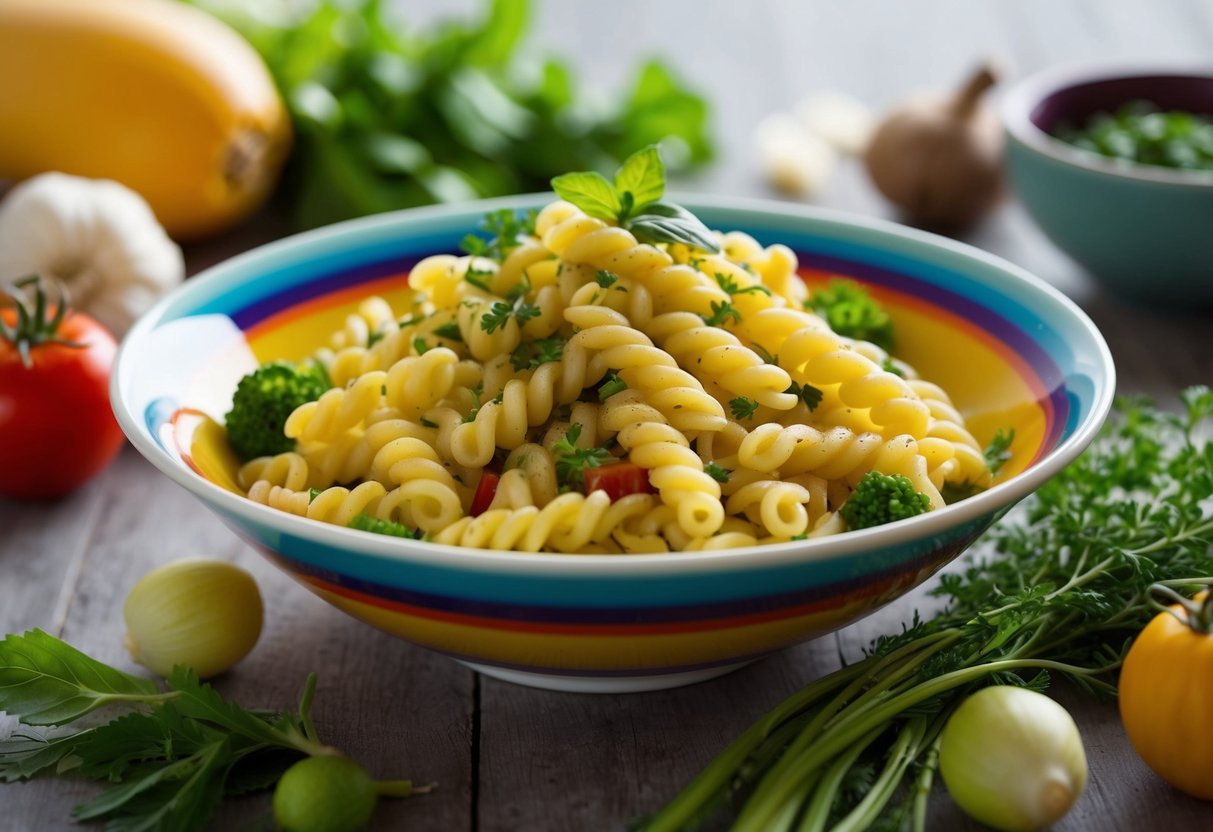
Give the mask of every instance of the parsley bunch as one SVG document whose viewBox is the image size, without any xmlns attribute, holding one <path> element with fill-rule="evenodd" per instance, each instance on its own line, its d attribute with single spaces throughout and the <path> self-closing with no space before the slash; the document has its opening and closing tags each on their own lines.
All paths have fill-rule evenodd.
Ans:
<svg viewBox="0 0 1213 832">
<path fill-rule="evenodd" d="M 633 65 L 631 83 L 600 107 L 586 106 L 594 93 L 578 82 L 575 62 L 542 53 L 527 35 L 538 11 L 529 0 L 485 0 L 470 4 L 468 13 L 446 13 L 432 25 L 422 25 L 409 6 L 373 0 L 316 0 L 304 3 L 257 3 L 186 0 L 222 18 L 248 40 L 264 59 L 290 112 L 295 134 L 291 165 L 282 187 L 296 227 L 314 227 L 346 218 L 419 205 L 540 191 L 557 173 L 617 162 L 638 149 L 665 140 L 684 151 L 671 159 L 682 171 L 700 167 L 714 155 L 708 122 L 709 103 L 658 59 Z"/>
<path fill-rule="evenodd" d="M 926 805 L 936 769 L 940 732 L 949 715 L 974 689 L 991 684 L 1017 684 L 1043 690 L 1057 673 L 1094 696 L 1115 696 L 1114 677 L 1133 638 L 1157 612 L 1149 600 L 1153 584 L 1187 590 L 1213 582 L 1213 443 L 1198 437 L 1213 423 L 1213 393 L 1202 386 L 1182 394 L 1183 413 L 1165 413 L 1143 399 L 1119 399 L 1112 418 L 1086 453 L 1045 485 L 993 529 L 962 568 L 943 574 L 935 594 L 949 599 L 947 607 L 932 619 L 915 619 L 902 633 L 877 639 L 866 658 L 809 684 L 752 725 L 675 798 L 641 827 L 652 832 L 692 828 L 737 796 L 741 802 L 732 830 L 769 832 L 794 828 L 927 829 Z"/>
<path fill-rule="evenodd" d="M 893 351 L 894 333 L 892 321 L 881 305 L 874 300 L 863 287 L 854 281 L 843 279 L 833 279 L 824 287 L 813 292 L 804 305 L 825 319 L 833 331 L 840 335 L 873 343 L 887 351 Z"/>
<path fill-rule="evenodd" d="M 106 820 L 109 829 L 187 832 L 204 828 L 223 798 L 269 789 L 292 764 L 308 756 L 333 756 L 338 750 L 321 743 L 309 716 L 317 678 L 309 675 L 297 710 L 286 712 L 247 710 L 225 700 L 187 668 L 175 667 L 162 692 L 152 680 L 135 677 L 97 661 L 45 632 L 35 630 L 0 640 L 0 709 L 17 718 L 24 727 L 0 745 L 0 782 L 12 783 L 49 771 L 77 775 L 108 784 L 99 795 L 75 807 L 72 818 L 79 821 Z M 124 707 L 127 712 L 106 722 L 63 735 L 44 735 L 37 727 L 69 725 L 103 707 Z M 382 792 L 402 796 L 414 790 L 408 780 L 381 784 Z"/>
</svg>

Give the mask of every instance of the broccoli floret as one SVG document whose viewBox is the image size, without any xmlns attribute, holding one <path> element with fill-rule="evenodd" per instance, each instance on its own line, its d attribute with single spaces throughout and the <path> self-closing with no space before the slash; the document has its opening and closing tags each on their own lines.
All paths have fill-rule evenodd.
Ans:
<svg viewBox="0 0 1213 832">
<path fill-rule="evenodd" d="M 391 536 L 406 538 L 415 538 L 414 532 L 402 524 L 393 521 L 377 518 L 364 514 L 358 514 L 350 520 L 347 526 L 354 529 Z"/>
<path fill-rule="evenodd" d="M 261 366 L 241 379 L 233 396 L 232 408 L 225 416 L 229 444 L 244 460 L 291 451 L 296 443 L 284 435 L 284 424 L 292 412 L 301 404 L 318 399 L 330 386 L 322 368 L 312 364 L 300 367 L 284 362 L 276 362 Z"/>
<path fill-rule="evenodd" d="M 806 307 L 822 316 L 836 333 L 848 337 L 873 343 L 887 351 L 892 351 L 894 338 L 893 323 L 885 311 L 859 283 L 844 279 L 832 279 L 827 286 L 813 292 L 805 303 Z"/>
<path fill-rule="evenodd" d="M 915 490 L 909 478 L 902 475 L 889 475 L 872 471 L 864 475 L 839 511 L 850 529 L 855 530 L 876 526 L 925 513 L 931 508 L 928 496 Z"/>
</svg>

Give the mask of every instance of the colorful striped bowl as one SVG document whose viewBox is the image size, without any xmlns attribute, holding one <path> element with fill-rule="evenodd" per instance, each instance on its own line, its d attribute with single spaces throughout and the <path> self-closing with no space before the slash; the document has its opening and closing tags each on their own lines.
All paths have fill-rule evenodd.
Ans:
<svg viewBox="0 0 1213 832">
<path fill-rule="evenodd" d="M 410 265 L 425 255 L 452 250 L 488 209 L 541 205 L 547 197 L 530 197 L 379 215 L 292 237 L 241 255 L 190 280 L 137 323 L 123 343 L 112 382 L 112 400 L 121 425 L 137 448 L 162 471 L 194 494 L 236 532 L 314 593 L 369 624 L 453 657 L 484 673 L 529 685 L 577 691 L 634 691 L 676 686 L 716 676 L 764 655 L 844 626 L 904 594 L 957 556 L 1000 514 L 1070 462 L 1090 442 L 1110 407 L 1115 377 L 1108 349 L 1092 322 L 1060 293 L 1006 262 L 953 241 L 886 223 L 777 204 L 691 197 L 681 200 L 714 228 L 746 230 L 763 243 L 783 242 L 798 252 L 806 281 L 844 274 L 863 283 L 886 305 L 898 329 L 898 354 L 948 390 L 983 444 L 1001 427 L 1015 428 L 1014 454 L 992 489 L 942 510 L 878 528 L 810 541 L 716 552 L 629 556 L 529 554 L 464 549 L 385 537 L 303 519 L 253 503 L 234 492 L 232 456 L 218 426 L 238 379 L 262 360 L 310 355 L 367 293 L 405 293 Z"/>
</svg>

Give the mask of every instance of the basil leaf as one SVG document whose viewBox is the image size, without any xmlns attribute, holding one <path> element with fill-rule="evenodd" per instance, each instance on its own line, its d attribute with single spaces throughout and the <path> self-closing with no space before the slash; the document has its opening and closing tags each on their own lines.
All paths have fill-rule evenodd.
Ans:
<svg viewBox="0 0 1213 832">
<path fill-rule="evenodd" d="M 101 706 L 115 702 L 144 700 L 158 693 L 155 682 L 134 677 L 101 663 L 41 630 L 31 630 L 23 636 L 9 635 L 0 641 L 0 709 L 27 725 L 59 725 L 68 723 Z"/>
<path fill-rule="evenodd" d="M 627 227 L 639 241 L 654 243 L 662 242 L 686 244 L 713 253 L 719 253 L 719 246 L 708 228 L 693 214 L 686 209 L 672 203 L 654 202 L 647 207 L 644 213 L 634 217 L 628 222 Z"/>
<path fill-rule="evenodd" d="M 643 213 L 646 208 L 660 199 L 664 192 L 665 184 L 665 171 L 657 147 L 650 145 L 631 155 L 618 170 L 615 177 L 615 190 L 620 194 L 631 193 L 633 201 L 631 212 Z"/>
<path fill-rule="evenodd" d="M 560 198 L 573 204 L 589 215 L 610 221 L 616 221 L 622 208 L 619 195 L 612 184 L 598 172 L 575 172 L 561 175 L 551 179 L 552 188 Z"/>
</svg>

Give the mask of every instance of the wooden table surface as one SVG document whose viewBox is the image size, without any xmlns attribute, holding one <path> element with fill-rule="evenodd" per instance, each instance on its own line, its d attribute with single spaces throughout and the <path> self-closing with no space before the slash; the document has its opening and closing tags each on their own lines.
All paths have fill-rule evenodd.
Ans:
<svg viewBox="0 0 1213 832">
<path fill-rule="evenodd" d="M 320 675 L 315 714 L 321 736 L 363 762 L 377 775 L 438 782 L 432 795 L 381 804 L 372 828 L 424 830 L 611 830 L 661 806 L 739 731 L 801 685 L 856 657 L 872 636 L 897 629 L 925 599 L 924 588 L 835 635 L 796 647 L 716 680 L 672 691 L 627 695 L 577 695 L 528 689 L 477 675 L 445 657 L 386 636 L 344 615 L 295 584 L 235 537 L 198 503 L 128 447 L 105 473 L 73 496 L 53 504 L 0 503 L 0 633 L 42 627 L 101 659 L 134 670 L 122 647 L 121 603 L 132 582 L 153 566 L 190 554 L 227 558 L 253 570 L 266 599 L 266 628 L 253 654 L 217 683 L 223 693 L 248 706 L 290 707 L 308 671 Z M 1205 59 L 1213 52 L 1213 3 L 1019 0 L 1015 3 L 939 0 L 932 2 L 662 2 L 619 0 L 610 4 L 541 3 L 531 40 L 537 52 L 558 52 L 577 62 L 583 80 L 600 89 L 614 89 L 642 56 L 661 52 L 713 100 L 720 155 L 713 169 L 683 189 L 767 197 L 751 147 L 756 120 L 818 89 L 845 90 L 881 110 L 912 90 L 953 84 L 983 57 L 998 57 L 1012 77 L 1058 62 L 1101 57 Z M 1073 297 L 1095 321 L 1111 345 L 1122 393 L 1146 392 L 1166 401 L 1185 385 L 1213 381 L 1213 335 L 1207 319 L 1158 315 L 1110 298 L 1047 241 L 1012 199 L 964 239 L 1025 267 Z M 1171 790 L 1142 764 L 1128 746 L 1114 709 L 1060 690 L 1082 729 L 1091 768 L 1089 789 L 1056 830 L 1137 830 L 1213 826 L 1213 808 Z M 70 806 L 93 792 L 88 783 L 56 779 L 0 788 L 0 830 L 68 830 Z M 816 202 L 865 215 L 892 216 L 851 159 Z M 188 251 L 192 271 L 282 232 L 281 223 L 262 216 L 224 238 Z M 930 817 L 931 829 L 976 829 L 937 788 Z M 233 828 L 265 812 L 269 801 L 259 796 L 225 810 L 215 828 Z"/>
</svg>

